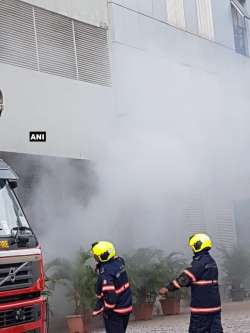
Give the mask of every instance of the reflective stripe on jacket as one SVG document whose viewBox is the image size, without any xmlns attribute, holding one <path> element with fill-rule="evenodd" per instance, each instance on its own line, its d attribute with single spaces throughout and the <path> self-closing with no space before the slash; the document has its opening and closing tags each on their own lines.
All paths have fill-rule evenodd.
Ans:
<svg viewBox="0 0 250 333">
<path fill-rule="evenodd" d="M 94 312 L 100 310 L 103 306 L 103 311 L 110 310 L 120 314 L 129 314 L 132 310 L 132 295 L 125 267 L 125 264 L 123 259 L 119 257 L 115 257 L 115 258 L 106 263 L 99 264 L 99 276 L 96 285 L 96 290 L 97 298 L 96 308 Z"/>
<path fill-rule="evenodd" d="M 204 314 L 220 312 L 221 310 L 221 304 L 218 281 L 218 270 L 217 265 L 215 261 L 211 256 L 208 251 L 204 251 L 195 255 L 191 264 L 191 266 L 184 270 L 182 274 L 177 278 L 166 286 L 169 291 L 173 291 L 178 289 L 181 287 L 191 287 L 191 313 L 197 313 Z"/>
</svg>

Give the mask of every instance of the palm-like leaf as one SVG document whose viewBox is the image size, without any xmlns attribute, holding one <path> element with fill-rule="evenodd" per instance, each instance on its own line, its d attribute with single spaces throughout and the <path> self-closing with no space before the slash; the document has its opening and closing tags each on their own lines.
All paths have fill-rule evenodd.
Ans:
<svg viewBox="0 0 250 333">
<path fill-rule="evenodd" d="M 158 293 L 159 288 L 165 285 L 166 281 L 175 278 L 186 265 L 185 259 L 178 253 L 172 253 L 166 257 L 163 251 L 155 249 L 141 248 L 126 257 L 127 267 L 135 301 L 137 303 L 154 302 Z"/>
<path fill-rule="evenodd" d="M 95 278 L 95 274 L 91 267 L 89 261 L 91 256 L 86 252 L 80 251 L 77 256 L 76 260 L 72 262 L 66 259 L 58 258 L 50 262 L 45 265 L 45 271 L 48 278 L 47 281 L 47 286 L 50 293 L 54 291 L 57 284 L 62 285 L 66 287 L 67 291 L 67 298 L 74 303 L 75 313 L 79 313 L 84 310 L 88 310 L 92 308 L 95 298 L 94 288 Z"/>
</svg>

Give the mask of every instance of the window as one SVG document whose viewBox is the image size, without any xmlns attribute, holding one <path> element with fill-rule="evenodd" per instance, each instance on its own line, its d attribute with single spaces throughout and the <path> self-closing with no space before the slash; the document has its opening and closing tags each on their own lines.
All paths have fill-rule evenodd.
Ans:
<svg viewBox="0 0 250 333">
<path fill-rule="evenodd" d="M 205 38 L 212 40 L 214 39 L 214 33 L 213 16 L 212 9 L 211 0 L 196 0 L 198 23 L 199 35 Z"/>
<path fill-rule="evenodd" d="M 0 237 L 7 237 L 11 236 L 13 228 L 19 227 L 23 227 L 27 228 L 27 233 L 32 233 L 29 230 L 29 226 L 25 217 L 15 197 L 8 186 L 5 181 L 1 180 L 0 183 Z"/>
<path fill-rule="evenodd" d="M 167 14 L 167 21 L 172 25 L 173 25 L 178 28 L 185 29 L 186 26 L 185 19 L 184 7 L 183 0 L 166 0 Z"/>
<path fill-rule="evenodd" d="M 247 34 L 247 30 L 246 19 L 243 11 L 244 9 L 244 5 L 245 1 L 238 1 L 240 0 L 232 2 L 232 16 L 234 33 L 235 47 L 236 52 L 237 52 L 243 55 L 249 55 L 248 48 Z"/>
</svg>

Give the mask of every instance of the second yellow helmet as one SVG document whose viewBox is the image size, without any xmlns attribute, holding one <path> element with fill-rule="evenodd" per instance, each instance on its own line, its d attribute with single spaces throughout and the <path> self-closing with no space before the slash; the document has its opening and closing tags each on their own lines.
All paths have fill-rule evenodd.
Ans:
<svg viewBox="0 0 250 333">
<path fill-rule="evenodd" d="M 211 240 L 209 236 L 207 234 L 203 233 L 199 233 L 192 235 L 189 239 L 189 245 L 192 249 L 194 253 L 198 253 L 204 250 L 209 250 L 211 249 L 213 245 Z"/>
<path fill-rule="evenodd" d="M 100 262 L 105 263 L 103 262 L 107 262 L 111 259 L 116 256 L 116 251 L 114 246 L 112 243 L 105 241 L 100 241 L 93 244 L 92 243 L 92 247 L 91 251 L 95 258 Z"/>
</svg>

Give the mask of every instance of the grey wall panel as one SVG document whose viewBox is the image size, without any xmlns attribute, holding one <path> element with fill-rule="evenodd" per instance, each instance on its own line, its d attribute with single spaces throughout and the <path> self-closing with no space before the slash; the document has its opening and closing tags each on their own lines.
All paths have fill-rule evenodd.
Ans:
<svg viewBox="0 0 250 333">
<path fill-rule="evenodd" d="M 153 16 L 158 19 L 164 21 L 168 20 L 167 19 L 166 2 L 165 0 L 152 0 L 153 12 Z"/>
<path fill-rule="evenodd" d="M 48 10 L 56 12 L 61 14 L 81 21 L 87 23 L 92 24 L 98 26 L 103 26 L 103 24 L 108 25 L 108 11 L 107 0 L 23 0 L 26 2 L 40 7 Z"/>
<path fill-rule="evenodd" d="M 223 25 L 219 21 L 219 17 L 215 16 L 214 21 L 216 36 L 221 36 L 216 38 L 220 39 L 217 44 L 211 41 L 211 42 L 192 34 L 186 33 L 169 25 L 152 20 L 152 27 L 147 26 L 148 31 L 154 31 L 154 36 L 152 39 L 152 34 L 143 33 L 145 30 L 144 23 L 146 18 L 141 15 L 133 13 L 119 7 L 113 5 L 112 9 L 113 15 L 113 39 L 118 42 L 127 44 L 140 49 L 147 49 L 151 47 L 159 53 L 165 54 L 169 57 L 175 57 L 177 61 L 185 58 L 184 63 L 189 56 L 191 61 L 193 56 L 198 67 L 204 59 L 204 51 L 213 54 L 215 49 L 219 52 L 219 50 L 227 46 L 228 50 L 226 48 L 225 52 L 230 52 L 234 50 L 233 38 L 230 14 L 231 13 L 228 7 L 228 14 L 227 23 L 227 27 L 224 31 Z M 217 67 L 215 62 L 208 61 L 208 57 L 205 57 L 207 64 L 209 70 Z M 225 44 L 221 45 L 217 45 L 224 39 Z M 189 52 L 185 52 L 188 48 Z M 210 48 L 208 46 L 212 43 Z M 150 21 L 146 24 L 149 25 Z M 215 8 L 213 11 L 216 12 Z"/>
<path fill-rule="evenodd" d="M 157 32 L 158 32 L 156 28 L 155 22 L 151 19 L 144 16 L 138 15 L 138 20 L 140 31 L 140 42 L 139 47 L 145 50 L 146 49 L 150 49 L 154 47 L 155 46 L 155 42 L 153 42 L 157 36 Z"/>
<path fill-rule="evenodd" d="M 135 47 L 140 47 L 141 43 L 141 34 L 140 29 L 139 18 L 138 14 L 127 10 L 115 5 L 114 4 L 112 8 L 113 24 L 113 39 L 122 43 L 128 44 Z"/>
<path fill-rule="evenodd" d="M 73 79 L 77 79 L 76 66 L 74 47 L 74 42 L 72 24 L 72 20 L 45 10 L 35 8 L 35 16 L 36 24 L 37 40 L 39 59 L 39 68 L 42 72 L 67 77 Z"/>
<path fill-rule="evenodd" d="M 152 0 L 136 0 L 137 2 L 137 9 L 138 11 L 150 16 L 153 16 L 153 5 Z"/>
<path fill-rule="evenodd" d="M 129 9 L 137 10 L 137 0 L 112 0 L 111 3 L 120 5 L 126 7 L 131 8 Z"/>
<path fill-rule="evenodd" d="M 222 1 L 211 0 L 212 3 L 213 19 L 214 38 L 217 43 L 224 45 L 230 48 L 234 49 L 233 31 L 230 4 L 229 0 L 220 0 Z M 186 27 L 185 29 L 189 32 L 198 35 L 198 19 L 197 6 L 196 4 L 197 0 L 184 0 L 184 4 Z M 150 2 L 146 2 L 142 1 L 143 6 L 138 6 L 139 2 L 134 0 L 115 0 L 113 3 L 112 10 L 115 11 L 115 3 L 124 6 L 136 11 L 138 10 L 145 14 L 149 14 L 150 8 Z M 167 20 L 167 15 L 166 0 L 152 0 L 152 15 L 158 19 L 165 21 Z M 119 19 L 117 15 L 125 19 L 125 15 L 129 19 L 125 10 L 120 9 L 120 13 L 118 14 L 114 13 L 113 18 L 114 21 L 118 22 Z M 137 39 L 138 33 L 138 23 L 134 22 L 135 39 Z M 124 35 L 124 39 L 128 39 L 130 34 L 130 30 L 134 30 L 130 25 L 127 38 Z M 117 23 L 114 33 L 116 33 L 116 29 L 119 29 L 119 33 L 125 29 L 117 27 L 118 25 Z M 247 2 L 247 6 L 250 6 Z M 249 36 L 250 39 L 250 33 Z"/>
<path fill-rule="evenodd" d="M 225 0 L 215 1 L 217 0 L 212 0 L 212 5 L 214 20 L 215 37 L 215 41 L 221 44 L 231 48 L 234 49 L 234 36 L 232 19 L 231 6 L 229 1 Z"/>
<path fill-rule="evenodd" d="M 18 0 L 1 0 L 0 5 L 0 62 L 2 62 L 59 76 L 109 86 L 111 83 L 111 69 L 109 55 L 110 48 L 108 34 L 108 30 L 81 22 L 38 7 L 34 7 Z"/>
<path fill-rule="evenodd" d="M 153 0 L 113 0 L 115 1 L 111 1 L 111 3 L 120 5 L 128 8 L 132 10 L 137 11 L 146 15 L 153 16 Z M 160 1 L 162 0 L 158 0 L 156 1 Z"/>
<path fill-rule="evenodd" d="M 108 40 L 107 31 L 103 29 L 94 27 L 90 25 L 84 25 L 76 21 L 74 24 L 75 35 L 76 45 L 76 54 L 77 58 L 78 70 L 79 79 L 83 81 L 104 85 L 110 85 L 111 83 L 110 69 L 109 48 Z"/>
<path fill-rule="evenodd" d="M 197 15 L 196 0 L 185 0 L 184 3 L 184 7 L 186 23 L 186 30 L 192 33 L 197 34 L 198 34 L 198 20 Z"/>
<path fill-rule="evenodd" d="M 21 2 L 9 0 L 1 0 L 0 3 L 0 61 L 18 66 L 24 67 L 37 70 L 36 49 L 32 7 Z"/>
</svg>

